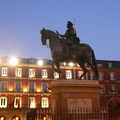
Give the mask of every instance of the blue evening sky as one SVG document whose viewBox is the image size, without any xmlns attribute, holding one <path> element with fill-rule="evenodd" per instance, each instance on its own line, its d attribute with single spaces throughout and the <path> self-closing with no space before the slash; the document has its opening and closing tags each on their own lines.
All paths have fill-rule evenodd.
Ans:
<svg viewBox="0 0 120 120">
<path fill-rule="evenodd" d="M 62 34 L 65 34 L 67 21 L 72 21 L 73 23 L 76 18 L 76 26 L 77 34 L 80 38 L 82 43 L 86 43 L 90 45 L 94 49 L 97 59 L 102 60 L 116 60 L 120 61 L 120 0 L 0 0 L 0 56 L 18 57 L 27 58 L 31 58 L 42 59 L 40 58 L 48 59 L 52 59 L 50 55 L 50 51 L 46 46 L 42 46 L 40 40 L 41 36 L 39 32 L 44 27 L 53 31 L 58 31 Z"/>
</svg>

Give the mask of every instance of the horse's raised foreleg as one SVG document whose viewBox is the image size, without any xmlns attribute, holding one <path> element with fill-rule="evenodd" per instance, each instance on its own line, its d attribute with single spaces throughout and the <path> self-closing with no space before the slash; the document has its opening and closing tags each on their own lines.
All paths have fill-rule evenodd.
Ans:
<svg viewBox="0 0 120 120">
<path fill-rule="evenodd" d="M 78 63 L 83 70 L 84 71 L 82 75 L 80 76 L 79 76 L 78 80 L 81 80 L 83 76 L 87 73 L 88 70 L 86 68 L 84 64 L 80 64 Z"/>
<path fill-rule="evenodd" d="M 63 55 L 60 55 L 60 56 L 53 60 L 53 63 L 52 61 L 51 65 L 55 72 L 60 73 L 61 73 L 59 62 L 62 61 L 63 57 Z M 56 67 L 55 68 L 55 66 L 56 66 Z"/>
</svg>

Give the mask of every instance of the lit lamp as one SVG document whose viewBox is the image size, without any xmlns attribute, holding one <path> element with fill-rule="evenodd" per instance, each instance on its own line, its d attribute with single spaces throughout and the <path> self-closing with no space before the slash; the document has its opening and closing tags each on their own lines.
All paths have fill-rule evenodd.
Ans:
<svg viewBox="0 0 120 120">
<path fill-rule="evenodd" d="M 4 120 L 4 117 L 1 117 L 0 120 Z"/>
<path fill-rule="evenodd" d="M 18 59 L 16 58 L 11 58 L 9 62 L 11 65 L 15 65 L 18 64 Z"/>
<path fill-rule="evenodd" d="M 17 118 L 16 116 L 16 120 L 19 120 L 18 116 Z"/>
<path fill-rule="evenodd" d="M 74 63 L 69 63 L 70 66 L 74 66 Z"/>
<path fill-rule="evenodd" d="M 27 88 L 23 88 L 25 89 L 22 91 L 27 92 Z"/>
<path fill-rule="evenodd" d="M 40 92 L 40 89 L 37 89 L 37 92 Z"/>
<path fill-rule="evenodd" d="M 43 60 L 39 60 L 38 63 L 38 65 L 43 65 Z"/>
<path fill-rule="evenodd" d="M 13 88 L 9 88 L 9 91 L 13 91 Z"/>
</svg>

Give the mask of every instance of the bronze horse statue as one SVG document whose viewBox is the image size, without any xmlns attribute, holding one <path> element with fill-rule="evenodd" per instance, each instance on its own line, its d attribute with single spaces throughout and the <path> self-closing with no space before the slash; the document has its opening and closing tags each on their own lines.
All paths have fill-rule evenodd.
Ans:
<svg viewBox="0 0 120 120">
<path fill-rule="evenodd" d="M 98 72 L 95 56 L 93 49 L 88 45 L 86 44 L 80 44 L 76 45 L 73 49 L 71 48 L 69 52 L 69 56 L 66 56 L 65 54 L 64 41 L 62 40 L 61 39 L 56 33 L 50 30 L 47 30 L 43 28 L 40 32 L 41 34 L 41 39 L 42 45 L 46 45 L 47 43 L 46 44 L 47 39 L 49 40 L 49 44 L 51 52 L 51 54 L 53 61 L 51 64 L 51 65 L 55 72 L 59 73 L 59 79 L 61 79 L 60 76 L 61 71 L 60 68 L 60 64 L 58 63 L 63 62 L 71 62 L 71 61 L 75 63 L 78 63 L 83 70 L 84 71 L 82 75 L 78 77 L 80 78 L 77 79 L 81 80 L 84 75 L 88 72 L 85 66 L 85 63 L 89 63 L 87 64 L 90 65 L 94 73 L 94 80 L 97 80 L 99 75 Z"/>
</svg>

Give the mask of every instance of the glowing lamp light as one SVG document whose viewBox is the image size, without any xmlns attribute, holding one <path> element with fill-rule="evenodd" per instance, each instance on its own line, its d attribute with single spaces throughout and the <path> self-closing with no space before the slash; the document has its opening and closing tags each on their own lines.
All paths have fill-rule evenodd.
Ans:
<svg viewBox="0 0 120 120">
<path fill-rule="evenodd" d="M 74 63 L 69 63 L 70 66 L 74 66 Z"/>
<path fill-rule="evenodd" d="M 19 120 L 18 116 L 17 118 L 16 116 L 16 120 Z"/>
<path fill-rule="evenodd" d="M 13 89 L 11 88 L 9 88 L 9 91 L 13 91 Z"/>
<path fill-rule="evenodd" d="M 37 89 L 37 92 L 40 92 L 40 89 Z"/>
<path fill-rule="evenodd" d="M 43 120 L 46 120 L 46 117 L 44 117 Z"/>
<path fill-rule="evenodd" d="M 64 62 L 64 67 L 66 64 L 66 62 Z"/>
<path fill-rule="evenodd" d="M 18 59 L 16 58 L 11 58 L 9 62 L 10 62 L 11 65 L 15 65 L 18 64 Z"/>
<path fill-rule="evenodd" d="M 39 60 L 38 63 L 38 65 L 43 65 L 43 60 Z"/>
<path fill-rule="evenodd" d="M 26 88 L 22 91 L 27 92 L 27 89 Z"/>
<path fill-rule="evenodd" d="M 3 118 L 2 116 L 0 120 L 4 120 L 4 116 Z"/>
</svg>

